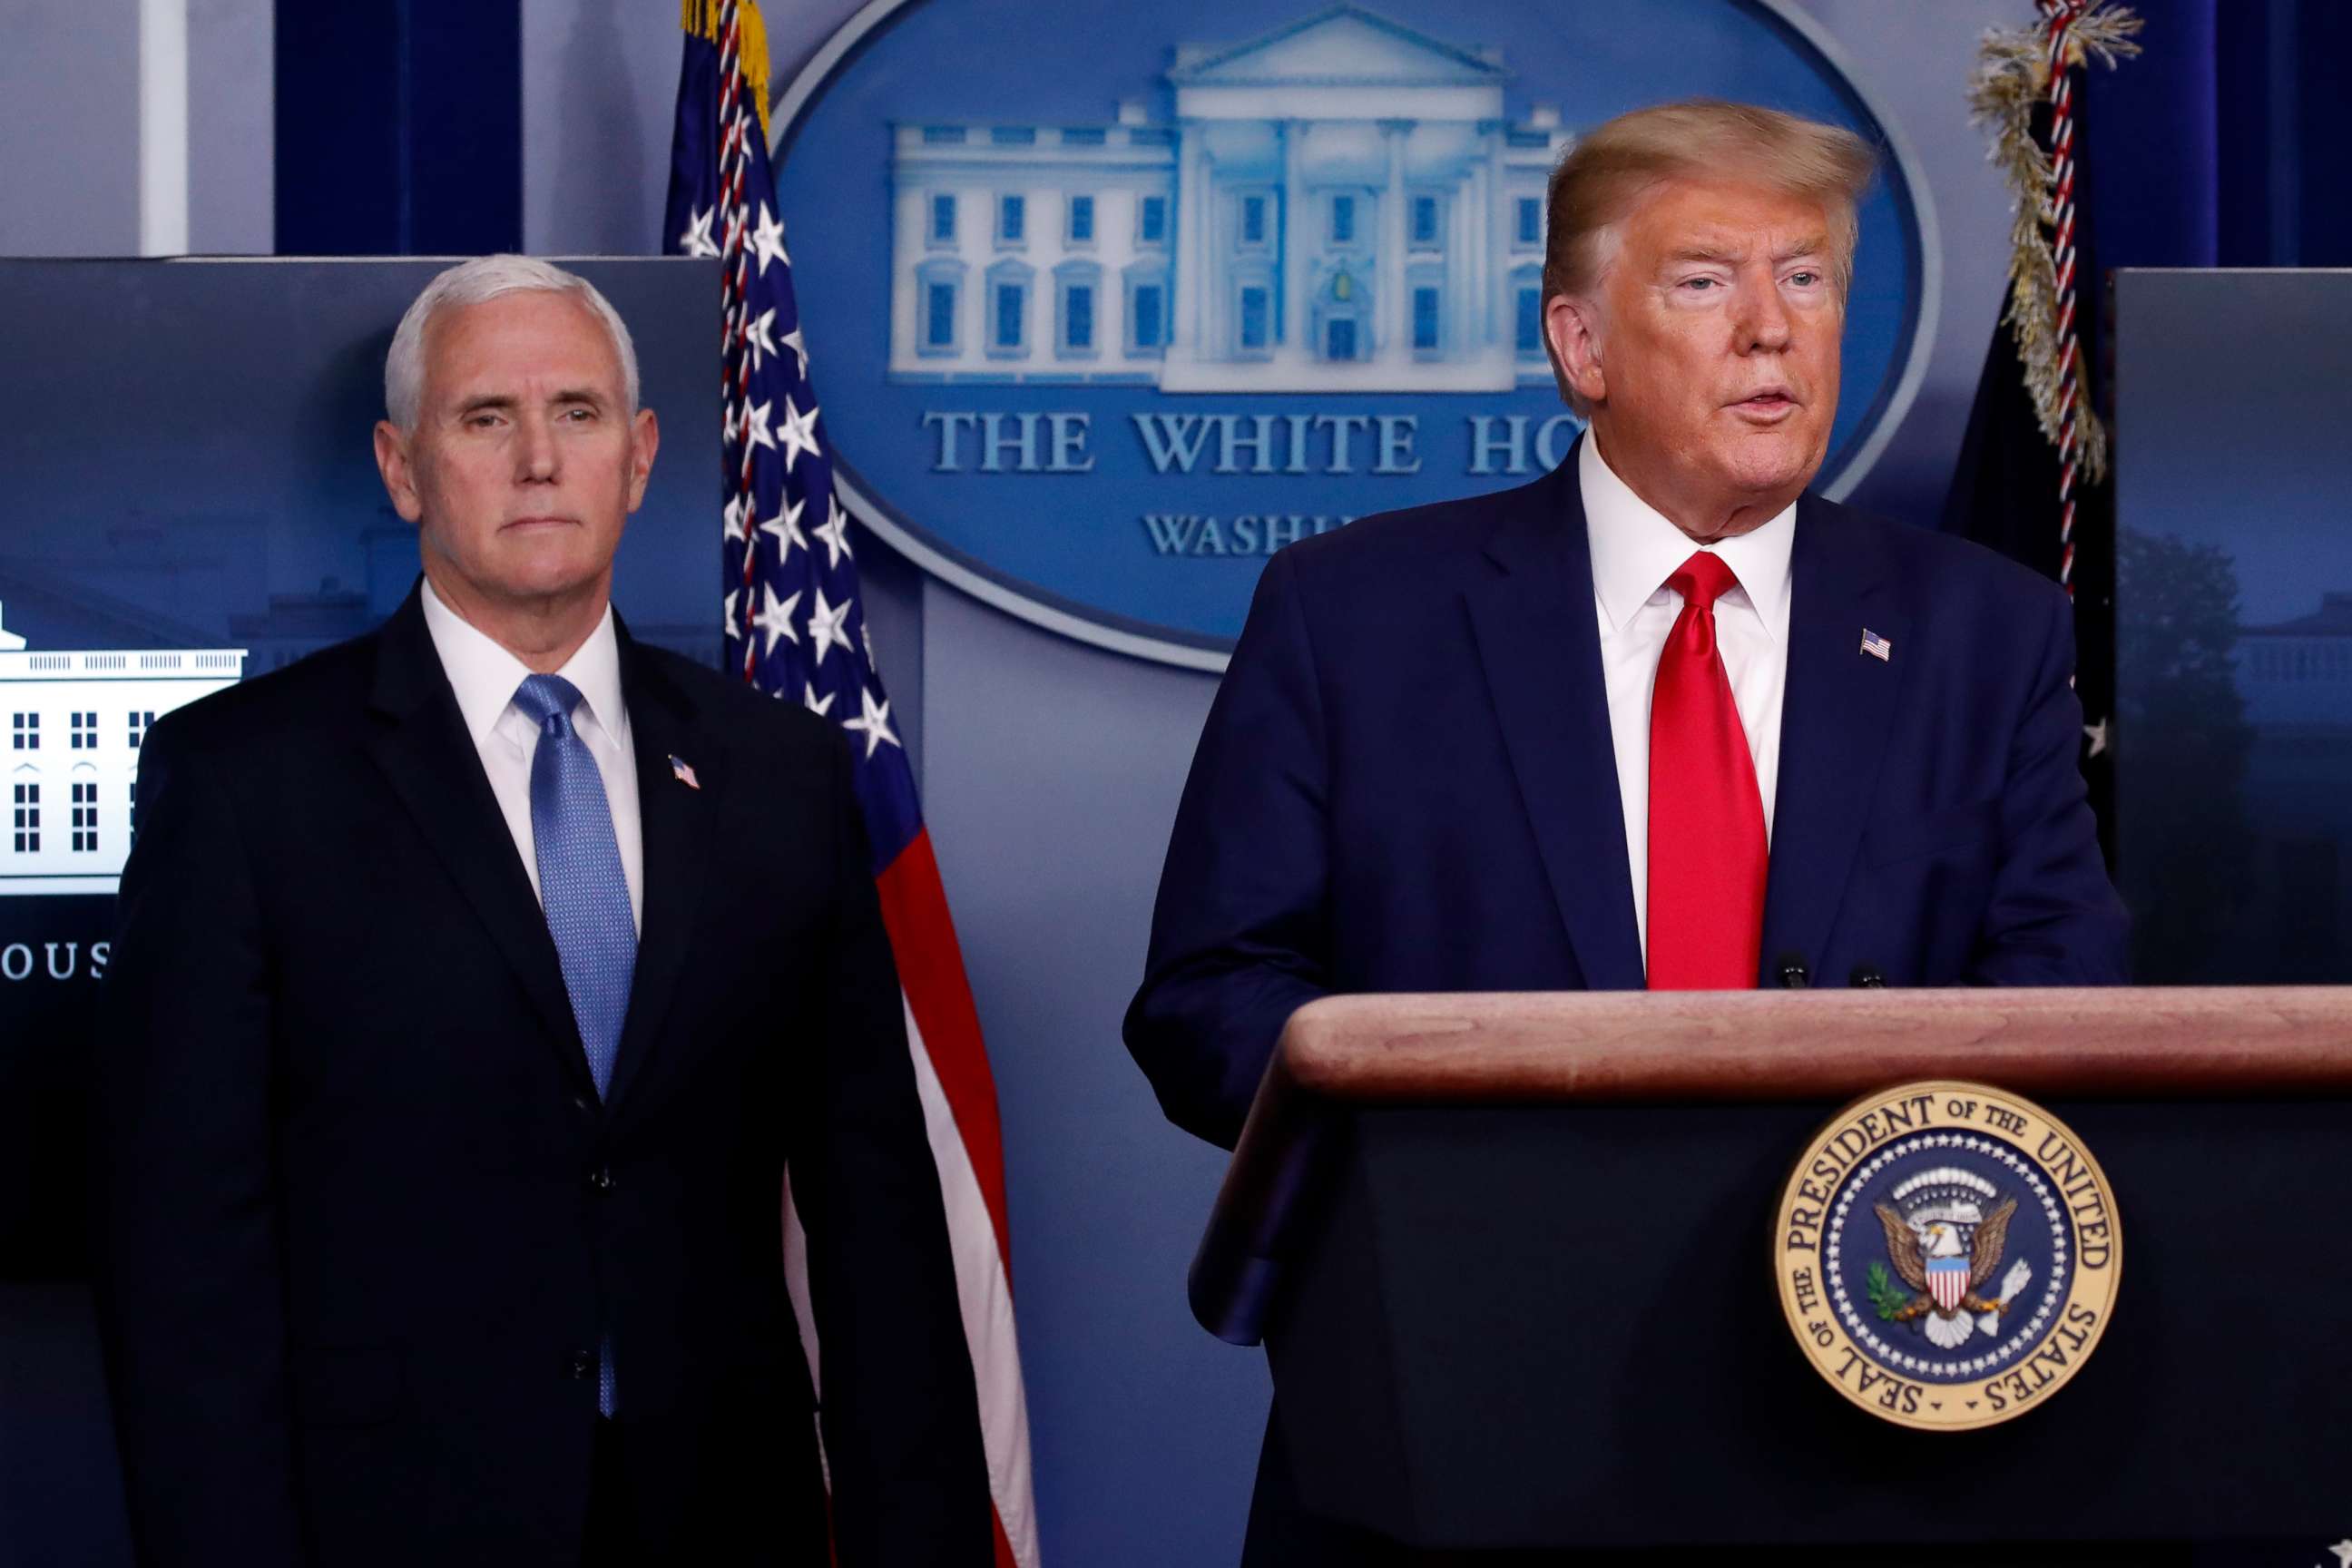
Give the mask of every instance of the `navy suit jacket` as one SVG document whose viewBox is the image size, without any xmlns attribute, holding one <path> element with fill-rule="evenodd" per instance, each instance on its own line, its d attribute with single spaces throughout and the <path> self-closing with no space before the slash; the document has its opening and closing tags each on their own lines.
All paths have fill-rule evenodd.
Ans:
<svg viewBox="0 0 2352 1568">
<path fill-rule="evenodd" d="M 806 1228 L 823 1361 L 824 1426 L 841 1566 L 992 1563 L 986 1472 L 942 1215 L 846 749 L 823 721 L 621 635 L 621 664 L 640 785 L 645 906 L 633 990 L 608 1094 L 600 1103 L 572 1017 L 554 944 L 413 596 L 380 630 L 166 715 L 142 747 L 137 840 L 124 874 L 96 1060 L 99 1295 L 134 1537 L 144 1563 L 227 1568 L 443 1564 L 578 1568 L 587 1510 L 599 1340 L 612 1338 L 631 1511 L 656 1561 L 824 1564 L 827 1553 L 814 1396 L 781 1264 L 785 1163 Z M 695 768 L 698 789 L 672 776 L 673 754 Z"/>
<path fill-rule="evenodd" d="M 1126 1039 L 1173 1121 L 1230 1146 L 1288 1016 L 1325 993 L 1637 989 L 1644 984 L 1600 650 L 1585 521 L 1573 453 L 1553 473 L 1517 489 L 1374 517 L 1283 550 L 1270 561 L 1198 748 L 1169 847 L 1143 984 L 1126 1017 Z M 1872 965 L 1893 985 L 2103 984 L 2123 979 L 2125 918 L 2103 867 L 2081 774 L 2070 604 L 2055 586 L 1976 544 L 1868 516 L 1806 494 L 1796 515 L 1785 704 L 1761 956 L 1768 972 L 1791 952 L 1824 984 Z M 1885 661 L 1861 651 L 1865 628 L 1892 644 Z"/>
</svg>

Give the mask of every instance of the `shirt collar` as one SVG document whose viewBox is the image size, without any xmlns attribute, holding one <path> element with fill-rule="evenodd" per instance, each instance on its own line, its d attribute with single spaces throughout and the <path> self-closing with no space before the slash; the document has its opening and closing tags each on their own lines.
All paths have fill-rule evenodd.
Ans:
<svg viewBox="0 0 2352 1568">
<path fill-rule="evenodd" d="M 1641 499 L 1612 468 L 1601 455 L 1595 434 L 1588 429 L 1579 447 L 1579 484 L 1587 521 L 1589 545 L 1596 596 L 1612 631 L 1619 631 L 1696 549 L 1712 549 L 1731 569 L 1740 584 L 1725 595 L 1726 605 L 1745 601 L 1774 641 L 1785 641 L 1790 610 L 1790 565 L 1796 510 L 1793 503 L 1757 529 L 1711 546 L 1697 546 L 1670 521 Z"/>
<path fill-rule="evenodd" d="M 422 586 L 423 607 L 428 631 L 451 686 L 469 736 L 479 745 L 511 708 L 516 689 L 532 672 L 514 655 L 448 607 L 427 579 Z M 617 738 L 626 733 L 614 615 L 608 602 L 595 630 L 557 673 L 581 691 L 584 709 L 607 732 Z"/>
</svg>

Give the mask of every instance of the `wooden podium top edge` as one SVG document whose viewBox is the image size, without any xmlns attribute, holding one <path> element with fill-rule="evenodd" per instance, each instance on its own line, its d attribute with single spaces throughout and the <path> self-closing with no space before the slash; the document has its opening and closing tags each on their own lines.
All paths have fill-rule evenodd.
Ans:
<svg viewBox="0 0 2352 1568">
<path fill-rule="evenodd" d="M 2352 987 L 2302 987 L 1884 990 L 1368 995 L 1323 998 L 1295 1014 L 1284 1033 L 1279 1058 L 1297 1086 L 1319 1098 L 1347 1101 L 1784 1100 L 1849 1098 L 1896 1081 L 1938 1077 L 1990 1081 L 2021 1093 L 2061 1097 L 2168 1098 L 2352 1091 Z"/>
</svg>

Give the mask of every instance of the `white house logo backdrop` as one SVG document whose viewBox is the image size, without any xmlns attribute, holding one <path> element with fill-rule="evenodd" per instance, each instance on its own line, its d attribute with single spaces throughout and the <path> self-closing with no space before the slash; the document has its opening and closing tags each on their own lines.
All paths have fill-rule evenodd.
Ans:
<svg viewBox="0 0 2352 1568">
<path fill-rule="evenodd" d="M 1882 148 L 1883 177 L 1867 200 L 1846 331 L 1843 401 L 1822 483 L 1835 497 L 1861 479 L 1911 398 L 1932 331 L 1934 226 L 1896 127 L 1867 103 L 1802 15 L 1756 0 L 1412 0 L 1280 12 L 1259 0 L 1211 0 L 1170 10 L 1093 0 L 874 0 L 820 51 L 773 114 L 778 191 L 838 475 L 857 513 L 929 569 L 1013 612 L 1099 645 L 1199 668 L 1221 668 L 1267 555 L 1370 512 L 1525 482 L 1562 458 L 1580 426 L 1559 402 L 1545 359 L 1539 311 L 1546 177 L 1582 129 L 1641 104 L 1703 94 L 1757 100 L 1849 126 Z"/>
</svg>

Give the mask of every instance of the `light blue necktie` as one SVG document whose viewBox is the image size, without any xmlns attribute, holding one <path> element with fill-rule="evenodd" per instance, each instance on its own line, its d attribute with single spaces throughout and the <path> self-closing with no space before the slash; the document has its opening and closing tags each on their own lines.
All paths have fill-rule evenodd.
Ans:
<svg viewBox="0 0 2352 1568">
<path fill-rule="evenodd" d="M 631 992 L 636 942 L 629 894 L 601 773 L 571 720 L 582 693 L 560 676 L 534 673 L 520 683 L 512 701 L 541 729 L 530 774 L 530 810 L 541 898 L 586 1058 L 600 1100 L 607 1094 Z M 599 1410 L 608 1416 L 614 1411 L 613 1362 L 609 1339 L 600 1349 Z"/>
</svg>

